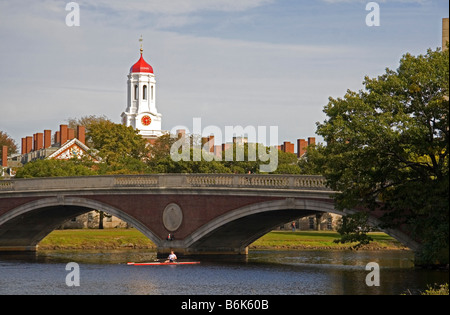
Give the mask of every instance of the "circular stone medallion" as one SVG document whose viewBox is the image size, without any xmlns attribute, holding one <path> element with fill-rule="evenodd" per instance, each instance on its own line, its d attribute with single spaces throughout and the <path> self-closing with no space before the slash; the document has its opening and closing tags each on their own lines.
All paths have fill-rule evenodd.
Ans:
<svg viewBox="0 0 450 315">
<path fill-rule="evenodd" d="M 183 214 L 181 208 L 176 204 L 172 203 L 167 205 L 163 212 L 163 223 L 166 229 L 171 232 L 175 231 L 181 226 L 183 218 Z"/>
</svg>

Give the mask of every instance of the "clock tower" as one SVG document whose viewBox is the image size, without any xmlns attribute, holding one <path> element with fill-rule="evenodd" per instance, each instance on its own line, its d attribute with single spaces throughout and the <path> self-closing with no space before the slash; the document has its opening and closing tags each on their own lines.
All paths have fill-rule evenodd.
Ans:
<svg viewBox="0 0 450 315">
<path fill-rule="evenodd" d="M 131 126 L 135 129 L 139 130 L 139 132 L 144 138 L 153 139 L 162 135 L 161 124 L 162 115 L 158 113 L 155 100 L 156 98 L 156 82 L 153 68 L 144 60 L 143 56 L 142 37 L 141 38 L 140 58 L 130 69 L 127 84 L 127 108 L 122 114 L 122 123 L 126 126 Z"/>
</svg>

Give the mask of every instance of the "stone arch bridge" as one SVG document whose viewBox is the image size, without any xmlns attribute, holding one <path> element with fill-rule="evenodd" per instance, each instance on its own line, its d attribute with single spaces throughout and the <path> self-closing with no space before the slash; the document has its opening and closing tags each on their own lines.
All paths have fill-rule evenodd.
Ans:
<svg viewBox="0 0 450 315">
<path fill-rule="evenodd" d="M 85 177 L 20 179 L 0 181 L 0 251 L 34 251 L 41 240 L 48 234 L 66 221 L 94 209 L 107 212 L 131 224 L 156 244 L 158 254 L 165 254 L 172 249 L 181 255 L 214 254 L 246 254 L 248 245 L 281 224 L 319 212 L 327 212 L 345 215 L 335 209 L 332 196 L 336 193 L 326 187 L 324 178 L 318 176 L 275 175 L 178 174 L 158 175 L 93 176 Z M 386 232 L 415 251 L 419 245 L 399 230 L 391 230 Z M 171 241 L 166 240 L 169 233 L 176 237 Z M 376 212 L 371 218 L 373 224 L 377 222 Z"/>
</svg>

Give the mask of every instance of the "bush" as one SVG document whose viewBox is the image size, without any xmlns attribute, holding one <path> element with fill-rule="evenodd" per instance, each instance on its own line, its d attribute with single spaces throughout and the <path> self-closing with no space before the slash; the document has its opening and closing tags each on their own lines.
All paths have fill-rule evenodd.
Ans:
<svg viewBox="0 0 450 315">
<path fill-rule="evenodd" d="M 449 284 L 447 283 L 445 284 L 438 285 L 436 284 L 433 286 L 435 287 L 429 286 L 428 285 L 428 289 L 420 295 L 449 295 Z"/>
</svg>

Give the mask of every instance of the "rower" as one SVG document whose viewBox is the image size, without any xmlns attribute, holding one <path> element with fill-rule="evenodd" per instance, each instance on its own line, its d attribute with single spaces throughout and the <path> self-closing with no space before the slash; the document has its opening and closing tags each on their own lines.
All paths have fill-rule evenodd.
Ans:
<svg viewBox="0 0 450 315">
<path fill-rule="evenodd" d="M 170 255 L 168 256 L 168 260 L 165 261 L 165 263 L 170 263 L 168 262 L 172 263 L 176 262 L 177 258 L 177 256 L 175 255 L 173 250 L 172 250 Z"/>
</svg>

